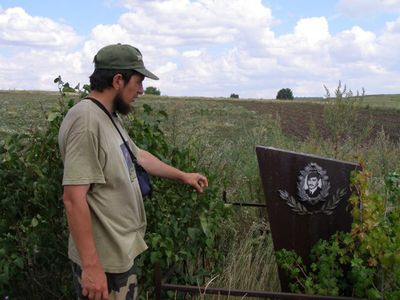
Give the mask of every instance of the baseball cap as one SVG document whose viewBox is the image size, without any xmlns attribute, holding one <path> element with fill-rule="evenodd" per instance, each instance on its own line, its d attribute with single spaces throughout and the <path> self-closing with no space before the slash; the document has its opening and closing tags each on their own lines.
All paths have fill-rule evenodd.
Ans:
<svg viewBox="0 0 400 300">
<path fill-rule="evenodd" d="M 109 45 L 104 47 L 100 49 L 94 58 L 95 69 L 119 69 L 121 70 L 132 69 L 147 77 L 156 80 L 160 79 L 156 75 L 152 73 L 145 68 L 141 53 L 138 48 L 136 48 L 130 45 L 117 43 L 119 44 Z"/>
</svg>

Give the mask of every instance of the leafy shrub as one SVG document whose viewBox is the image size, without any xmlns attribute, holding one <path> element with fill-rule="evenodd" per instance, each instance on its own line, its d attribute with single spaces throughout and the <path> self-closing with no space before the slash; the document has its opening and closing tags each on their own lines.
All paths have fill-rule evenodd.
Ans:
<svg viewBox="0 0 400 300">
<path fill-rule="evenodd" d="M 146 88 L 144 92 L 147 95 L 155 95 L 159 96 L 160 94 L 160 90 L 155 87 L 150 86 Z"/>
<path fill-rule="evenodd" d="M 233 92 L 230 96 L 230 98 L 237 99 L 239 99 L 239 95 L 234 93 Z"/>
<path fill-rule="evenodd" d="M 63 204 L 60 196 L 62 192 L 61 182 L 62 174 L 62 166 L 57 144 L 58 129 L 64 115 L 74 101 L 68 103 L 60 102 L 58 109 L 50 112 L 47 116 L 47 128 L 37 128 L 27 133 L 21 133 L 10 136 L 0 144 L 0 208 L 0 290 L 8 295 L 13 299 L 26 299 L 27 294 L 32 299 L 56 298 L 63 294 L 68 298 L 72 297 L 69 287 L 71 279 L 68 270 L 70 269 L 65 250 L 67 246 L 67 226 L 63 210 Z"/>
<path fill-rule="evenodd" d="M 66 100 L 66 93 L 71 93 L 71 87 L 59 77 L 55 79 L 60 91 L 59 105 L 47 114 L 47 126 L 9 137 L 0 143 L 0 248 L 0 291 L 12 299 L 26 299 L 27 294 L 32 299 L 73 299 L 71 270 L 66 254 L 67 250 L 68 230 L 61 197 L 62 193 L 62 165 L 57 142 L 59 126 L 68 109 L 74 105 L 74 99 Z M 154 196 L 145 200 L 148 223 L 148 232 L 146 239 L 150 249 L 140 257 L 140 264 L 143 268 L 139 279 L 144 290 L 148 290 L 153 284 L 152 265 L 158 261 L 165 269 L 176 264 L 175 280 L 194 283 L 198 274 L 204 275 L 211 267 L 216 266 L 221 254 L 217 253 L 215 246 L 218 242 L 218 229 L 220 224 L 230 213 L 219 198 L 218 188 L 212 186 L 201 195 L 196 194 L 191 188 L 171 181 L 154 178 Z M 142 109 L 136 111 L 125 120 L 128 131 L 139 146 L 150 151 L 167 162 L 187 171 L 195 170 L 196 159 L 190 152 L 190 148 L 178 149 L 168 146 L 159 125 L 169 116 L 163 111 L 155 112 L 148 106 L 144 105 Z M 77 85 L 73 91 L 82 97 L 90 90 L 86 84 L 81 91 Z M 158 114 L 156 121 L 149 121 L 150 114 Z M 208 174 L 211 182 L 216 175 Z"/>
<path fill-rule="evenodd" d="M 347 89 L 346 85 L 342 88 L 340 80 L 338 86 L 334 93 L 336 97 L 331 97 L 328 89 L 324 86 L 326 93 L 326 97 L 327 101 L 324 107 L 324 122 L 329 134 L 328 138 L 331 142 L 333 147 L 330 147 L 334 150 L 333 157 L 338 157 L 339 153 L 345 151 L 350 152 L 357 146 L 370 136 L 372 127 L 372 123 L 366 123 L 361 132 L 357 130 L 360 119 L 358 111 L 364 98 L 365 93 L 364 89 L 361 95 L 358 91 L 355 96 L 352 91 Z M 343 149 L 344 144 L 349 145 L 348 149 Z"/>
<path fill-rule="evenodd" d="M 277 94 L 276 99 L 285 100 L 292 100 L 294 99 L 292 90 L 289 88 L 284 88 L 280 90 L 279 90 Z"/>
</svg>

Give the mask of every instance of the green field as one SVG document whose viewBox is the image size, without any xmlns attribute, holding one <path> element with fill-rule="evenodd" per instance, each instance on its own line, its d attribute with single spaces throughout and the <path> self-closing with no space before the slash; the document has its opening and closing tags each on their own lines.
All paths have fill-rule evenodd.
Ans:
<svg viewBox="0 0 400 300">
<path fill-rule="evenodd" d="M 375 95 L 365 96 L 364 101 L 364 105 L 369 106 L 374 108 L 393 109 L 399 110 L 400 108 L 400 94 L 394 94 L 392 95 Z"/>
</svg>

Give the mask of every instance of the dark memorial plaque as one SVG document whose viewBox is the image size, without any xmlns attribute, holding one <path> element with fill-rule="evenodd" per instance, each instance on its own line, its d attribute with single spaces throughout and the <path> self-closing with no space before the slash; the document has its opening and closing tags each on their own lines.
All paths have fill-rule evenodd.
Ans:
<svg viewBox="0 0 400 300">
<path fill-rule="evenodd" d="M 312 247 L 319 239 L 327 239 L 337 231 L 350 231 L 352 220 L 350 209 L 347 201 L 350 195 L 349 179 L 351 171 L 360 168 L 357 164 L 273 148 L 258 146 L 256 150 L 261 178 L 266 201 L 268 215 L 275 251 L 283 249 L 293 250 L 301 256 L 307 266 L 309 262 L 309 255 Z M 288 292 L 288 279 L 280 269 L 279 272 L 282 290 Z"/>
</svg>

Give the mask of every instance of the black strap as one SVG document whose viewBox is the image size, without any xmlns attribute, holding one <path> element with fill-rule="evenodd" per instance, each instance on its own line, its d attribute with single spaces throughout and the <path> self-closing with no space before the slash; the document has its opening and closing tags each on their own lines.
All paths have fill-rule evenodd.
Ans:
<svg viewBox="0 0 400 300">
<path fill-rule="evenodd" d="M 133 163 L 137 164 L 137 160 L 135 156 L 131 150 L 128 144 L 121 133 L 113 118 L 111 114 L 101 102 L 96 99 L 92 97 L 87 96 L 85 99 L 88 99 L 95 103 L 98 107 L 102 109 L 108 116 L 117 130 L 121 138 L 131 157 Z"/>
</svg>

